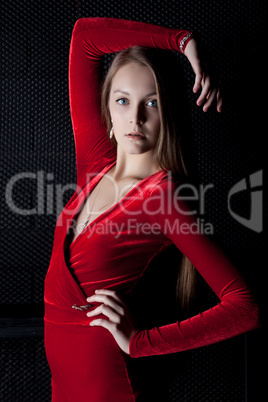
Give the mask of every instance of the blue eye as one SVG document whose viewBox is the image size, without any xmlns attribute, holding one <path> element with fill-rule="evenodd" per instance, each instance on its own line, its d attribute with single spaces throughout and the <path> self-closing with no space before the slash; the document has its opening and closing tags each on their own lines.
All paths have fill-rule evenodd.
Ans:
<svg viewBox="0 0 268 402">
<path fill-rule="evenodd" d="M 152 107 L 157 107 L 158 105 L 157 104 L 157 100 L 150 100 L 152 101 L 148 101 L 147 104 L 148 105 Z"/>
<path fill-rule="evenodd" d="M 128 100 L 124 98 L 121 98 L 115 101 L 121 105 L 126 105 L 128 102 Z"/>
</svg>

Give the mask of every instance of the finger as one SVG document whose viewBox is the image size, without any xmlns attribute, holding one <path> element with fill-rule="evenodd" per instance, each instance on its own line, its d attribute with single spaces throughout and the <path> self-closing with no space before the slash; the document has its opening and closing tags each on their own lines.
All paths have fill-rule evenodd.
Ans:
<svg viewBox="0 0 268 402">
<path fill-rule="evenodd" d="M 210 90 L 210 77 L 208 76 L 204 78 L 204 81 L 202 91 L 196 103 L 200 106 L 205 100 Z"/>
<path fill-rule="evenodd" d="M 107 329 L 113 334 L 115 332 L 116 324 L 113 323 L 107 320 L 103 319 L 98 319 L 91 321 L 89 325 L 92 326 L 101 326 Z"/>
<path fill-rule="evenodd" d="M 211 107 L 212 103 L 216 96 L 217 90 L 218 89 L 212 89 L 214 90 L 210 91 L 210 97 L 209 95 L 208 99 L 203 108 L 204 113 L 205 112 Z"/>
<path fill-rule="evenodd" d="M 213 90 L 210 89 L 206 97 L 207 101 L 208 100 L 211 94 L 211 91 Z"/>
<path fill-rule="evenodd" d="M 116 291 L 108 289 L 99 289 L 94 291 L 96 292 L 94 293 L 99 294 L 104 294 L 109 295 L 119 302 L 124 308 L 128 308 L 127 307 L 123 300 L 118 294 Z"/>
<path fill-rule="evenodd" d="M 93 301 L 98 302 L 100 302 L 111 307 L 120 314 L 123 315 L 125 315 L 125 309 L 113 300 L 110 296 L 98 294 L 99 295 L 93 295 L 90 297 L 86 299 L 91 302 Z"/>
<path fill-rule="evenodd" d="M 197 73 L 196 71 L 195 82 L 193 88 L 193 92 L 196 93 L 200 88 L 203 76 L 203 74 L 201 68 L 200 69 Z"/>
<path fill-rule="evenodd" d="M 115 310 L 108 306 L 104 304 L 102 304 L 92 311 L 87 313 L 88 318 L 89 317 L 93 317 L 91 316 L 102 314 L 108 317 L 110 321 L 114 322 L 115 323 L 120 323 L 121 321 L 121 317 Z"/>
<path fill-rule="evenodd" d="M 222 98 L 221 94 L 220 89 L 218 89 L 217 98 L 217 111 L 220 112 L 221 112 L 222 108 Z"/>
</svg>

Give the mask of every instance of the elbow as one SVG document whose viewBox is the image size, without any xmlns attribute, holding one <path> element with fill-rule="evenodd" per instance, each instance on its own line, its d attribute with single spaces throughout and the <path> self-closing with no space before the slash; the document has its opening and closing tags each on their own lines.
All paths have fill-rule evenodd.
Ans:
<svg viewBox="0 0 268 402">
<path fill-rule="evenodd" d="M 101 24 L 103 23 L 103 19 L 99 17 L 87 17 L 85 18 L 81 18 L 77 19 L 74 25 L 73 32 L 73 33 L 78 34 L 82 31 L 87 30 L 91 29 L 89 28 L 94 28 L 96 25 Z"/>
<path fill-rule="evenodd" d="M 248 287 L 242 294 L 241 296 L 240 305 L 246 315 L 246 319 L 248 327 L 248 331 L 249 331 L 260 328 L 262 326 L 260 316 L 260 308 L 259 304 L 253 295 L 250 289 Z"/>
<path fill-rule="evenodd" d="M 237 318 L 237 321 L 242 328 L 243 328 L 242 332 L 248 332 L 262 327 L 260 316 L 260 310 L 259 305 L 254 298 L 250 292 L 246 292 L 246 294 L 240 295 L 229 301 L 233 306 L 233 311 Z"/>
<path fill-rule="evenodd" d="M 260 309 L 258 304 L 256 301 L 252 301 L 249 309 L 247 313 L 246 320 L 248 328 L 247 332 L 248 331 L 254 330 L 259 328 L 262 327 L 260 316 Z"/>
<path fill-rule="evenodd" d="M 80 18 L 77 20 L 76 21 L 73 28 L 73 35 L 75 35 L 79 33 L 83 28 L 83 18 Z"/>
<path fill-rule="evenodd" d="M 233 280 L 224 290 L 221 300 L 226 302 L 229 306 L 231 315 L 234 319 L 236 323 L 241 330 L 241 333 L 246 332 L 262 327 L 260 316 L 260 307 L 258 303 L 250 289 L 245 282 L 237 284 L 237 282 Z"/>
</svg>

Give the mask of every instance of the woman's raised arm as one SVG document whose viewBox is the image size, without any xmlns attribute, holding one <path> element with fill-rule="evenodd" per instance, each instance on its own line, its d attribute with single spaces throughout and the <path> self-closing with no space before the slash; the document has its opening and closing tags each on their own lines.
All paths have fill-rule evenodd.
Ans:
<svg viewBox="0 0 268 402">
<path fill-rule="evenodd" d="M 101 73 L 100 64 L 102 58 L 105 54 L 117 52 L 133 46 L 144 46 L 183 52 L 192 35 L 189 31 L 177 29 L 171 29 L 151 24 L 127 20 L 96 17 L 98 18 L 83 18 L 78 20 L 75 25 L 72 36 L 70 51 L 69 82 L 71 115 L 75 139 L 77 164 L 77 182 L 79 183 L 92 164 L 97 164 L 104 158 L 115 158 L 115 149 L 110 142 L 104 125 L 101 119 L 100 100 Z"/>
</svg>

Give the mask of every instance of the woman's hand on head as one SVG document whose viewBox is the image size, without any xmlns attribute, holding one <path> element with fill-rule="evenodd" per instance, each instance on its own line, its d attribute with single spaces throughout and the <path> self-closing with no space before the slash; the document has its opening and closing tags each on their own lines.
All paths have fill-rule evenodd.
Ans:
<svg viewBox="0 0 268 402">
<path fill-rule="evenodd" d="M 199 106 L 203 105 L 203 111 L 207 111 L 211 106 L 215 98 L 216 102 L 217 111 L 221 113 L 222 103 L 222 99 L 219 87 L 213 83 L 212 79 L 210 75 L 202 66 L 202 61 L 200 57 L 196 41 L 193 37 L 188 43 L 184 51 L 185 56 L 187 57 L 192 67 L 195 74 L 195 82 L 193 88 L 193 92 L 197 93 L 201 87 L 202 89 L 196 103 Z"/>
<path fill-rule="evenodd" d="M 90 322 L 89 326 L 101 326 L 109 330 L 114 337 L 116 341 L 119 346 L 125 353 L 129 354 L 129 347 L 130 341 L 136 329 L 134 325 L 134 320 L 129 309 L 122 299 L 115 291 L 106 289 L 95 290 L 95 294 L 88 298 L 87 299 L 88 302 L 98 302 L 103 303 L 97 307 L 93 310 L 87 313 L 87 317 L 92 317 L 96 315 L 102 314 L 108 317 L 109 320 L 99 318 L 94 320 Z"/>
</svg>

